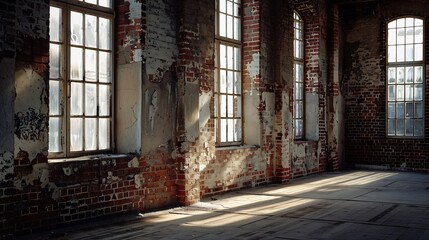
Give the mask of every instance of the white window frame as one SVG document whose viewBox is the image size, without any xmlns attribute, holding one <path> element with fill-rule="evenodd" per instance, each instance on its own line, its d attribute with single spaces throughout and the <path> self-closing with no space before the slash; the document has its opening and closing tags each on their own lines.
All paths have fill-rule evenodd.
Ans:
<svg viewBox="0 0 429 240">
<path fill-rule="evenodd" d="M 386 63 L 386 136 L 389 138 L 424 138 L 425 120 L 425 79 L 424 46 L 425 40 L 424 19 L 416 16 L 404 16 L 390 20 L 386 25 L 386 48 L 387 52 Z M 416 32 L 421 33 L 416 36 Z"/>
<path fill-rule="evenodd" d="M 242 62 L 241 13 L 241 0 L 216 0 L 216 27 L 215 42 L 216 46 L 215 55 L 215 88 L 214 92 L 215 106 L 215 123 L 216 145 L 221 146 L 242 145 L 242 119 L 243 115 L 242 110 Z M 228 49 L 225 51 L 220 51 L 223 49 Z M 235 24 L 227 24 L 233 22 Z M 221 56 L 222 53 L 226 56 Z"/>
<path fill-rule="evenodd" d="M 294 138 L 297 140 L 303 140 L 305 137 L 305 83 L 304 72 L 305 60 L 304 56 L 305 52 L 304 46 L 304 22 L 299 14 L 294 10 L 294 17 L 293 26 L 294 34 L 293 47 L 294 51 L 293 53 L 294 57 L 293 74 L 294 103 L 293 112 L 293 120 Z"/>
<path fill-rule="evenodd" d="M 50 69 L 50 85 L 54 82 L 59 82 L 60 87 L 59 98 L 54 99 L 53 89 L 50 88 L 49 96 L 50 100 L 50 112 L 49 151 L 48 158 L 71 157 L 113 152 L 114 147 L 113 111 L 114 75 L 114 34 L 113 30 L 114 20 L 113 1 L 105 0 L 86 0 L 86 2 L 79 0 L 69 0 L 67 1 L 51 1 L 51 7 L 57 8 L 61 8 L 61 20 L 60 41 L 50 40 L 50 46 L 56 44 L 60 44 L 60 58 L 61 63 L 59 69 L 60 76 L 57 78 L 51 78 L 51 72 L 54 68 Z M 88 34 L 96 33 L 101 34 L 98 30 L 103 20 L 110 21 L 110 25 L 106 28 L 110 31 L 110 39 L 102 43 L 96 40 L 96 45 L 90 46 L 85 41 L 85 23 L 86 16 L 95 16 L 97 31 L 88 31 Z M 72 43 L 71 26 L 71 19 L 72 11 L 82 15 L 82 37 L 80 46 Z M 82 138 L 82 149 L 73 150 L 71 146 L 71 118 L 80 119 L 84 124 L 80 127 Z M 72 79 L 71 64 L 80 62 L 71 60 L 71 48 L 77 49 L 82 52 L 81 61 L 82 76 L 80 80 Z M 86 54 L 95 53 L 95 64 L 85 63 Z M 79 103 L 81 106 L 82 112 L 77 115 L 71 115 L 72 107 Z M 82 86 L 82 92 L 78 95 L 73 94 L 71 84 Z M 90 65 L 95 66 L 95 72 L 93 77 L 85 76 L 85 70 L 92 75 L 92 71 L 88 69 Z M 55 118 L 59 118 L 60 127 L 57 131 L 53 130 Z M 100 56 L 107 56 L 107 62 L 103 65 Z M 84 129 L 89 122 L 95 123 L 94 127 Z M 59 149 L 53 149 L 54 144 L 51 143 L 55 140 L 58 143 Z M 85 105 L 87 100 L 95 101 L 95 105 Z M 100 131 L 100 127 L 103 123 L 107 134 Z M 97 6 L 96 3 L 105 4 L 110 4 L 110 7 Z M 80 96 L 82 100 L 77 102 L 74 96 Z M 85 138 L 91 133 L 93 137 L 90 145 L 91 138 Z M 50 54 L 50 66 L 54 57 Z M 53 105 L 55 101 L 57 106 L 55 113 Z M 96 90 L 92 95 L 89 90 Z M 106 137 L 98 137 L 102 133 Z M 102 89 L 108 90 L 102 94 Z M 97 36 L 100 40 L 109 38 L 101 38 Z M 102 71 L 107 72 L 105 76 Z M 86 139 L 88 139 L 88 144 L 86 144 Z"/>
</svg>

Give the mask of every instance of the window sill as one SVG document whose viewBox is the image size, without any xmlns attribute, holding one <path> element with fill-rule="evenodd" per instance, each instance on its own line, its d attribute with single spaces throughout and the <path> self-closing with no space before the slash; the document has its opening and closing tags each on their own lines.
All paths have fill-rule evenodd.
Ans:
<svg viewBox="0 0 429 240">
<path fill-rule="evenodd" d="M 88 161 L 97 160 L 106 160 L 123 158 L 130 157 L 134 155 L 126 154 L 98 154 L 96 155 L 91 155 L 78 157 L 68 158 L 64 158 L 48 159 L 48 163 L 55 163 L 74 162 Z"/>
<path fill-rule="evenodd" d="M 243 149 L 256 149 L 260 148 L 260 146 L 254 145 L 240 145 L 236 146 L 216 146 L 215 150 L 218 151 L 234 150 Z"/>
</svg>

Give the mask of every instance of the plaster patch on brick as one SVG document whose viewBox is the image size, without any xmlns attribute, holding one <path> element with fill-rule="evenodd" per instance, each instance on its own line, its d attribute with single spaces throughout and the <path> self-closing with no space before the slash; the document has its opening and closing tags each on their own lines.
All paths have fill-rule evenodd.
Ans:
<svg viewBox="0 0 429 240">
<path fill-rule="evenodd" d="M 6 181 L 11 179 L 14 172 L 14 162 L 13 153 L 11 152 L 6 152 L 0 153 L 0 182 Z"/>
<path fill-rule="evenodd" d="M 250 93 L 252 96 L 254 89 L 255 91 L 255 81 L 260 75 L 260 57 L 261 57 L 259 52 L 252 54 L 252 61 L 246 64 L 246 70 L 248 71 L 249 75 L 251 78 L 251 86 Z"/>
<path fill-rule="evenodd" d="M 30 185 L 34 186 L 37 182 L 35 182 L 36 180 L 41 183 L 41 188 L 46 188 L 51 192 L 51 196 L 54 200 L 59 198 L 59 191 L 55 183 L 49 181 L 49 170 L 48 163 L 39 163 L 33 165 L 32 172 L 29 174 L 20 178 L 16 179 L 14 182 L 14 187 L 22 191 L 25 186 L 29 186 Z"/>
<path fill-rule="evenodd" d="M 201 94 L 200 92 L 199 103 L 200 108 L 199 111 L 199 125 L 200 131 L 205 127 L 208 122 L 210 118 L 210 103 L 212 95 L 212 92 L 202 92 Z"/>
<path fill-rule="evenodd" d="M 129 18 L 132 22 L 134 20 L 132 19 L 137 19 L 142 17 L 142 6 L 141 8 L 142 3 L 138 0 L 126 0 L 124 1 L 129 3 Z"/>
<path fill-rule="evenodd" d="M 275 98 L 275 94 L 271 92 L 263 92 L 262 95 L 262 100 L 265 104 L 265 110 L 263 113 L 263 121 L 265 130 L 265 134 L 272 134 L 274 126 L 273 127 L 274 121 L 274 116 L 275 108 L 274 110 Z"/>
<path fill-rule="evenodd" d="M 138 189 L 142 188 L 145 181 L 144 177 L 142 173 L 138 174 L 137 173 L 134 177 L 134 181 L 136 189 Z"/>
<path fill-rule="evenodd" d="M 135 157 L 130 161 L 128 163 L 128 167 L 131 168 L 138 168 L 139 166 L 139 161 L 137 157 Z"/>
</svg>

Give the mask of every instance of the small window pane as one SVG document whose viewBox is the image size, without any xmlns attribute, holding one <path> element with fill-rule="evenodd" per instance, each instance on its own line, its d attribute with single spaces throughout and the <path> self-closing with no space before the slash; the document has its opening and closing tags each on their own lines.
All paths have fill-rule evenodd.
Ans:
<svg viewBox="0 0 429 240">
<path fill-rule="evenodd" d="M 220 122 L 220 136 L 221 142 L 226 142 L 227 140 L 227 120 L 225 119 L 221 119 Z"/>
<path fill-rule="evenodd" d="M 241 74 L 236 72 L 237 73 L 233 73 L 235 74 L 234 83 L 235 92 L 233 93 L 237 94 L 241 94 Z"/>
<path fill-rule="evenodd" d="M 70 114 L 73 116 L 82 115 L 83 113 L 83 85 L 82 83 L 78 83 L 72 82 L 71 85 L 71 91 L 70 106 L 71 104 Z"/>
<path fill-rule="evenodd" d="M 404 112 L 404 103 L 397 103 L 397 118 L 403 118 L 405 117 Z"/>
<path fill-rule="evenodd" d="M 225 13 L 226 13 L 226 0 L 220 0 L 219 3 L 219 11 Z"/>
<path fill-rule="evenodd" d="M 223 37 L 226 37 L 226 15 L 224 14 L 219 14 L 219 35 Z"/>
<path fill-rule="evenodd" d="M 97 58 L 96 60 L 97 55 L 97 51 L 93 50 L 86 50 L 85 53 L 85 80 L 88 81 L 93 81 L 91 82 L 97 81 Z"/>
<path fill-rule="evenodd" d="M 233 97 L 234 96 L 231 95 L 227 96 L 227 117 L 229 118 L 234 117 L 234 104 Z"/>
<path fill-rule="evenodd" d="M 423 98 L 423 85 L 421 84 L 415 84 L 414 91 L 414 99 L 417 101 L 421 101 Z"/>
<path fill-rule="evenodd" d="M 92 4 L 97 4 L 97 0 L 85 0 L 85 2 Z"/>
<path fill-rule="evenodd" d="M 390 101 L 394 101 L 396 100 L 396 96 L 395 85 L 389 85 L 388 88 L 388 100 Z"/>
<path fill-rule="evenodd" d="M 60 78 L 61 76 L 61 45 L 57 44 L 51 44 L 53 43 L 50 44 L 49 55 L 50 53 L 49 58 L 50 59 L 49 66 L 50 67 L 49 72 L 50 78 Z"/>
<path fill-rule="evenodd" d="M 423 27 L 416 27 L 414 31 L 415 31 L 415 38 L 414 42 L 417 43 L 423 43 Z"/>
<path fill-rule="evenodd" d="M 71 32 L 70 39 L 70 43 L 76 45 L 82 45 L 83 41 L 82 42 L 83 36 L 83 15 L 84 14 L 72 11 L 71 12 L 71 19 L 70 26 Z"/>
<path fill-rule="evenodd" d="M 235 23 L 234 28 L 234 39 L 236 40 L 240 40 L 241 38 L 241 19 L 239 18 L 234 18 Z"/>
<path fill-rule="evenodd" d="M 394 103 L 388 103 L 388 117 L 391 118 L 395 118 L 396 116 L 396 104 Z"/>
<path fill-rule="evenodd" d="M 97 0 L 99 1 L 99 5 L 103 7 L 111 8 L 111 0 Z"/>
<path fill-rule="evenodd" d="M 227 109 L 227 100 L 226 95 L 221 95 L 220 98 L 220 117 L 226 117 L 227 113 L 226 111 Z"/>
<path fill-rule="evenodd" d="M 416 102 L 415 105 L 415 118 L 423 118 L 423 106 L 422 102 Z"/>
<path fill-rule="evenodd" d="M 234 14 L 233 10 L 234 12 L 233 3 L 231 1 L 227 1 L 227 6 L 226 10 L 228 11 L 226 11 L 228 15 L 232 15 Z"/>
<path fill-rule="evenodd" d="M 389 29 L 394 28 L 396 28 L 396 20 L 392 21 L 388 23 L 388 27 Z"/>
<path fill-rule="evenodd" d="M 226 93 L 227 91 L 227 71 L 225 70 L 220 70 L 220 93 Z"/>
<path fill-rule="evenodd" d="M 388 71 L 388 83 L 391 84 L 396 82 L 396 69 L 394 68 L 389 68 Z"/>
<path fill-rule="evenodd" d="M 388 135 L 393 136 L 396 134 L 396 120 L 394 119 L 388 119 Z"/>
<path fill-rule="evenodd" d="M 402 85 L 397 85 L 397 89 L 396 100 L 401 101 L 405 100 L 404 99 L 404 86 Z"/>
<path fill-rule="evenodd" d="M 388 49 L 388 62 L 396 62 L 397 58 L 396 57 L 396 46 L 389 46 Z"/>
<path fill-rule="evenodd" d="M 226 25 L 227 23 L 227 37 L 229 38 L 233 38 L 233 29 L 232 29 L 234 24 L 233 17 L 231 16 L 227 16 L 226 21 L 227 19 Z"/>
<path fill-rule="evenodd" d="M 109 149 L 110 147 L 110 119 L 102 118 L 100 119 L 99 120 L 99 149 L 102 150 Z"/>
<path fill-rule="evenodd" d="M 234 97 L 234 117 L 241 117 L 241 97 L 235 96 Z"/>
<path fill-rule="evenodd" d="M 403 27 L 405 27 L 405 19 L 403 18 L 399 19 L 397 21 L 397 26 L 398 28 Z"/>
<path fill-rule="evenodd" d="M 111 29 L 111 20 L 109 19 L 99 17 L 99 48 L 102 49 L 110 50 L 111 48 Z"/>
<path fill-rule="evenodd" d="M 424 129 L 423 128 L 423 120 L 421 119 L 416 119 L 414 122 L 414 135 L 417 136 L 423 136 Z"/>
<path fill-rule="evenodd" d="M 405 103 L 405 111 L 406 113 L 405 117 L 408 118 L 413 118 L 414 116 L 414 104 L 412 103 Z"/>
<path fill-rule="evenodd" d="M 303 136 L 303 120 L 301 119 L 296 119 L 295 122 L 295 136 L 298 138 L 302 138 Z"/>
<path fill-rule="evenodd" d="M 57 117 L 50 117 L 49 120 L 49 152 L 60 152 L 61 150 L 61 140 L 60 142 L 61 136 L 61 119 Z"/>
<path fill-rule="evenodd" d="M 227 68 L 230 69 L 234 69 L 234 48 L 230 46 L 228 46 L 227 49 Z"/>
<path fill-rule="evenodd" d="M 295 109 L 296 114 L 296 118 L 302 118 L 303 116 L 303 102 L 301 101 L 297 101 L 295 106 L 296 110 Z"/>
<path fill-rule="evenodd" d="M 234 141 L 239 142 L 237 141 L 241 141 L 241 133 L 242 135 L 241 131 L 242 127 L 241 126 L 241 120 L 239 120 L 235 119 L 234 122 L 234 127 L 235 125 L 234 130 L 235 128 L 234 137 Z"/>
<path fill-rule="evenodd" d="M 397 29 L 397 44 L 405 44 L 405 29 L 403 28 L 399 28 L 401 29 Z"/>
<path fill-rule="evenodd" d="M 234 66 L 234 70 L 241 70 L 241 56 L 240 49 L 238 48 L 234 48 L 234 61 L 235 65 Z"/>
<path fill-rule="evenodd" d="M 295 99 L 298 100 L 302 100 L 303 98 L 303 92 L 302 83 L 299 82 L 295 84 Z"/>
<path fill-rule="evenodd" d="M 73 80 L 82 80 L 83 78 L 83 49 L 81 48 L 71 47 L 70 50 L 70 55 L 71 53 L 70 60 L 70 78 Z"/>
<path fill-rule="evenodd" d="M 227 135 L 228 135 L 227 138 L 229 142 L 235 141 L 234 140 L 234 136 L 235 130 L 234 119 L 228 119 L 228 123 L 227 130 L 228 128 Z"/>
<path fill-rule="evenodd" d="M 85 17 L 85 23 L 86 21 L 85 28 L 85 45 L 88 47 L 97 47 L 97 17 L 95 16 L 90 15 L 86 14 Z"/>
<path fill-rule="evenodd" d="M 423 44 L 415 44 L 415 49 L 414 47 L 415 53 L 414 53 L 415 55 L 414 60 L 417 61 L 422 61 L 423 59 Z"/>
<path fill-rule="evenodd" d="M 415 68 L 415 83 L 422 83 L 422 78 L 423 68 L 420 66 L 416 67 Z"/>
<path fill-rule="evenodd" d="M 389 29 L 388 32 L 388 45 L 395 45 L 396 43 L 396 29 Z"/>
<path fill-rule="evenodd" d="M 49 114 L 52 115 L 60 115 L 61 113 L 61 109 L 60 105 L 61 99 L 61 93 L 60 88 L 61 90 L 60 82 L 58 81 L 49 81 Z"/>
<path fill-rule="evenodd" d="M 413 86 L 411 85 L 406 85 L 405 88 L 405 100 L 408 101 L 413 101 Z"/>
<path fill-rule="evenodd" d="M 59 8 L 50 6 L 50 30 L 49 28 L 50 33 L 50 41 L 56 41 L 58 42 L 62 40 L 61 34 L 62 32 L 62 10 Z"/>
<path fill-rule="evenodd" d="M 414 31 L 413 27 L 407 27 L 406 30 L 406 42 L 407 44 L 411 44 L 414 43 Z"/>
<path fill-rule="evenodd" d="M 85 120 L 85 150 L 96 150 L 97 148 L 96 139 L 97 141 L 97 126 L 96 128 L 97 119 L 93 118 L 88 118 L 86 119 Z"/>
<path fill-rule="evenodd" d="M 99 54 L 99 81 L 105 83 L 110 83 L 111 81 L 111 53 L 107 52 L 104 52 L 100 51 Z"/>
<path fill-rule="evenodd" d="M 234 72 L 232 71 L 228 71 L 227 84 L 227 93 L 233 94 L 233 89 L 234 91 L 233 87 L 234 79 Z"/>
<path fill-rule="evenodd" d="M 397 61 L 400 62 L 404 62 L 405 60 L 405 46 L 403 45 L 398 45 L 397 48 Z"/>
<path fill-rule="evenodd" d="M 102 116 L 109 116 L 110 114 L 110 89 L 108 85 L 99 85 L 99 115 Z"/>
<path fill-rule="evenodd" d="M 399 67 L 398 69 L 397 67 L 397 83 L 402 84 L 400 83 L 404 83 L 405 75 L 405 71 L 404 73 L 405 69 L 403 67 Z"/>
<path fill-rule="evenodd" d="M 85 115 L 88 116 L 95 116 L 97 113 L 96 91 L 96 84 L 85 84 Z"/>
<path fill-rule="evenodd" d="M 403 136 L 405 132 L 405 120 L 403 119 L 399 119 L 397 120 L 397 124 L 396 135 L 399 136 Z"/>
<path fill-rule="evenodd" d="M 414 125 L 413 127 L 414 120 L 412 119 L 406 119 L 405 122 L 405 135 L 408 136 L 413 136 L 414 132 Z"/>
<path fill-rule="evenodd" d="M 82 118 L 71 118 L 70 121 L 70 150 L 73 151 L 82 151 L 83 149 L 83 122 Z"/>
<path fill-rule="evenodd" d="M 414 77 L 414 68 L 412 67 L 407 67 L 406 70 L 406 83 L 413 83 Z"/>
<path fill-rule="evenodd" d="M 221 44 L 220 47 L 219 59 L 220 63 L 220 68 L 226 68 L 227 64 L 226 59 L 226 47 L 228 46 Z"/>
<path fill-rule="evenodd" d="M 414 49 L 412 44 L 408 44 L 407 46 L 406 44 L 406 61 L 413 61 L 414 57 Z"/>
</svg>

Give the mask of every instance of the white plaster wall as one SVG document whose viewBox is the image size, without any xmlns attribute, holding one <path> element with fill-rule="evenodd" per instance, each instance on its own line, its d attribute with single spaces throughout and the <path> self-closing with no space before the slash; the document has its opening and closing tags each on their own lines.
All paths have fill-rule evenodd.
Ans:
<svg viewBox="0 0 429 240">
<path fill-rule="evenodd" d="M 117 79 L 115 86 L 116 90 L 116 138 L 117 142 L 116 143 L 117 151 L 124 153 L 135 152 L 140 153 L 141 143 L 141 130 L 142 122 L 141 124 L 142 112 L 142 85 L 141 62 L 134 63 L 128 64 L 118 66 Z"/>
</svg>

